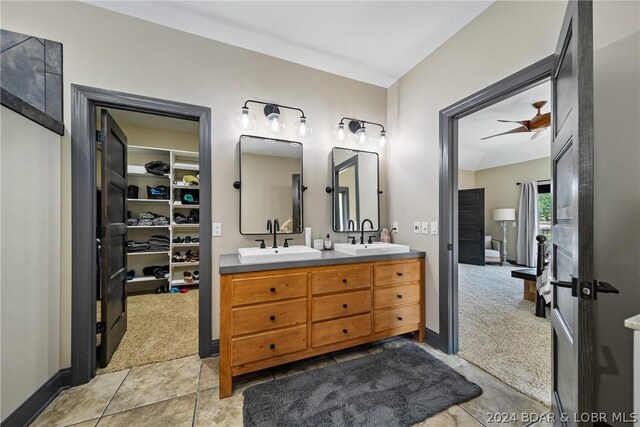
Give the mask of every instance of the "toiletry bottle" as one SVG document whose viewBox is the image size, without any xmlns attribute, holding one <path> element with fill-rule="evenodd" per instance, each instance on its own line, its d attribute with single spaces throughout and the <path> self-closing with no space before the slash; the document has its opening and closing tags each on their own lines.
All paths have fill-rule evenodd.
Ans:
<svg viewBox="0 0 640 427">
<path fill-rule="evenodd" d="M 314 239 L 313 244 L 313 248 L 319 250 L 323 250 L 324 243 L 322 239 L 320 234 L 318 234 L 317 239 Z"/>
<path fill-rule="evenodd" d="M 332 250 L 332 246 L 333 246 L 329 233 L 328 232 L 325 240 L 324 243 L 324 249 L 327 250 Z"/>
<path fill-rule="evenodd" d="M 308 247 L 312 247 L 312 238 L 311 227 L 306 227 L 305 230 L 305 245 Z"/>
</svg>

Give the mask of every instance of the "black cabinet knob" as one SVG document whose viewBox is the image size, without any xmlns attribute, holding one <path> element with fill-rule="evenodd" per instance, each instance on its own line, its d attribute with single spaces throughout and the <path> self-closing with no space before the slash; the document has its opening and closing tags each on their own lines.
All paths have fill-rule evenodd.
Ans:
<svg viewBox="0 0 640 427">
<path fill-rule="evenodd" d="M 402 277 L 403 275 L 403 273 L 401 272 L 397 272 L 397 276 L 398 276 Z"/>
<path fill-rule="evenodd" d="M 397 297 L 397 298 L 402 299 L 403 297 L 403 295 L 402 294 L 398 294 Z"/>
<path fill-rule="evenodd" d="M 269 346 L 271 350 L 272 348 L 272 350 L 276 348 L 276 345 L 274 344 L 269 344 L 271 345 Z"/>
<path fill-rule="evenodd" d="M 271 321 L 274 321 L 276 319 L 275 315 L 271 315 L 270 318 Z"/>
<path fill-rule="evenodd" d="M 399 317 L 396 318 L 400 321 L 404 320 L 403 319 L 403 318 L 399 316 Z"/>
<path fill-rule="evenodd" d="M 347 279 L 345 278 L 346 279 L 342 279 L 343 284 L 344 283 L 347 283 Z"/>
<path fill-rule="evenodd" d="M 272 288 L 274 287 L 270 288 L 270 292 L 275 293 L 276 292 L 276 288 Z"/>
<path fill-rule="evenodd" d="M 344 309 L 348 308 L 348 304 L 343 304 L 343 306 L 342 304 L 343 308 L 346 308 Z"/>
<path fill-rule="evenodd" d="M 348 333 L 348 329 L 344 329 L 342 330 L 344 334 L 347 334 Z"/>
</svg>

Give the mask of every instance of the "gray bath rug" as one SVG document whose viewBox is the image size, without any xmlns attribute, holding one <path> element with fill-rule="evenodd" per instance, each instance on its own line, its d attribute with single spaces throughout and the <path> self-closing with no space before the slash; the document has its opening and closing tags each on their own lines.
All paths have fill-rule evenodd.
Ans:
<svg viewBox="0 0 640 427">
<path fill-rule="evenodd" d="M 401 347 L 385 350 L 376 354 L 253 386 L 244 391 L 244 426 L 386 426 L 410 426 L 442 411 L 453 405 L 464 402 L 480 395 L 482 389 L 451 368 L 416 345 L 408 344 Z"/>
</svg>

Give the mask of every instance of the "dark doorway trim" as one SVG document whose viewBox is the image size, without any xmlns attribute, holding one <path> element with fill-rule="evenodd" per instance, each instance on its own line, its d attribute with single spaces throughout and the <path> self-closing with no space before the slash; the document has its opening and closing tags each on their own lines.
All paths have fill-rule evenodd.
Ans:
<svg viewBox="0 0 640 427">
<path fill-rule="evenodd" d="M 112 108 L 195 121 L 199 122 L 200 186 L 200 231 L 202 238 L 200 242 L 199 323 L 199 357 L 212 356 L 212 241 L 212 215 L 211 211 L 212 185 L 211 150 L 211 108 L 143 96 L 71 84 L 71 115 L 72 219 L 72 299 L 71 386 L 87 383 L 96 374 L 96 277 L 95 272 L 96 258 L 95 241 L 96 219 L 96 158 L 95 149 L 96 107 Z"/>
<path fill-rule="evenodd" d="M 440 349 L 449 354 L 458 353 L 458 279 L 457 275 L 458 253 L 457 207 L 458 199 L 458 120 L 464 117 L 526 90 L 551 76 L 553 54 L 512 75 L 440 111 L 439 118 L 440 140 L 440 170 L 439 213 L 441 233 L 439 244 L 439 321 Z"/>
</svg>

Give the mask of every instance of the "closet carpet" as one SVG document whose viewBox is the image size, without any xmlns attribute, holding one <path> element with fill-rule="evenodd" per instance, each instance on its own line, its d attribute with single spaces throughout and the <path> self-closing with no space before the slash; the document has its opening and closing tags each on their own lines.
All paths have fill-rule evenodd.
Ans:
<svg viewBox="0 0 640 427">
<path fill-rule="evenodd" d="M 132 295 L 127 298 L 128 324 L 127 331 L 107 368 L 98 369 L 98 374 L 114 372 L 129 368 L 180 358 L 198 353 L 198 299 L 199 293 L 197 289 L 190 289 L 188 293 L 162 294 L 152 294 Z M 98 314 L 100 309 L 98 302 Z"/>
<path fill-rule="evenodd" d="M 478 366 L 523 393 L 549 406 L 551 402 L 551 329 L 548 309 L 546 318 L 539 318 L 534 315 L 535 303 L 523 299 L 523 280 L 511 278 L 511 270 L 524 267 L 491 265 L 481 266 L 459 264 L 458 290 L 459 294 L 459 355 L 468 361 Z"/>
</svg>

